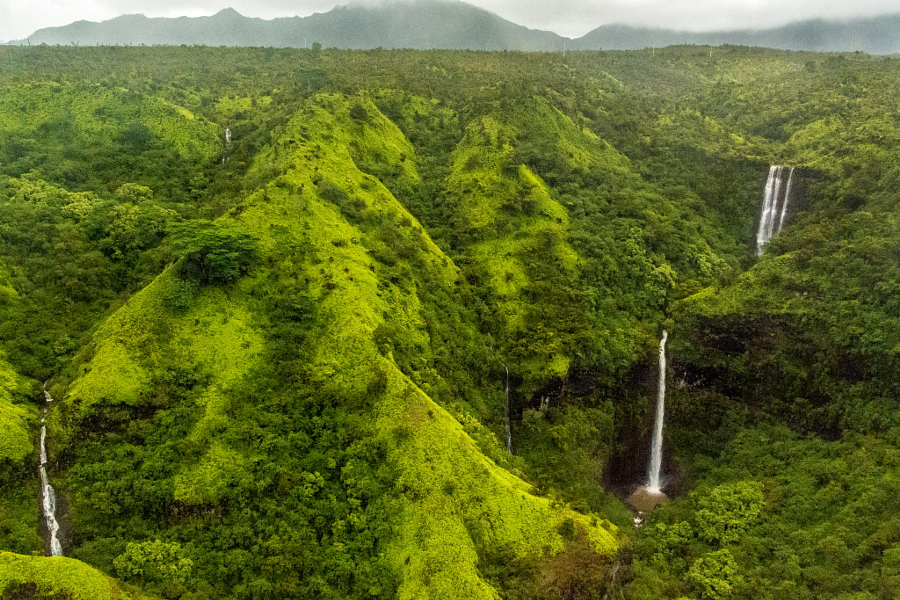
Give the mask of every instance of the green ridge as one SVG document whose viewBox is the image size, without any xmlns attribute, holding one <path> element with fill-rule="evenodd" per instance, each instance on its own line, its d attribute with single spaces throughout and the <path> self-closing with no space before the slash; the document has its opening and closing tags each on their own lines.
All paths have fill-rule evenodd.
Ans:
<svg viewBox="0 0 900 600">
<path fill-rule="evenodd" d="M 363 398 L 375 417 L 369 435 L 386 450 L 388 465 L 399 475 L 390 498 L 392 535 L 378 543 L 385 565 L 398 577 L 400 598 L 449 597 L 497 598 L 498 591 L 478 571 L 482 553 L 505 551 L 515 560 L 542 560 L 565 550 L 559 530 L 565 522 L 584 532 L 593 551 L 609 561 L 619 547 L 614 526 L 532 495 L 531 487 L 483 455 L 478 445 L 448 411 L 434 402 L 411 377 L 436 383 L 426 354 L 411 373 L 402 372 L 390 353 L 376 345 L 375 333 L 387 325 L 409 346 L 428 348 L 417 289 L 425 280 L 452 291 L 460 273 L 381 183 L 356 168 L 354 160 L 375 169 L 392 164 L 414 185 L 413 150 L 403 136 L 367 99 L 322 95 L 298 112 L 276 139 L 270 156 L 264 153 L 258 164 L 283 166 L 285 172 L 272 184 L 252 194 L 238 216 L 225 218 L 230 227 L 257 237 L 263 254 L 257 271 L 228 289 L 200 288 L 185 313 L 174 312 L 168 301 L 180 284 L 173 268 L 135 296 L 97 331 L 82 374 L 68 387 L 65 406 L 76 421 L 117 404 L 154 406 L 160 389 L 157 377 L 174 367 L 195 378 L 188 393 L 202 413 L 186 439 L 201 455 L 178 469 L 173 479 L 174 500 L 202 506 L 221 501 L 230 486 L 246 487 L 253 465 L 265 457 L 232 437 L 235 388 L 251 384 L 268 320 L 261 312 L 273 278 L 315 300 L 315 320 L 298 352 L 310 357 L 301 373 L 316 394 L 346 399 Z M 408 238 L 407 257 L 418 265 L 419 272 L 400 274 L 400 284 L 389 284 L 391 258 L 380 256 L 399 249 L 384 246 L 383 227 Z M 304 248 L 302 256 L 284 252 L 291 247 Z"/>
</svg>

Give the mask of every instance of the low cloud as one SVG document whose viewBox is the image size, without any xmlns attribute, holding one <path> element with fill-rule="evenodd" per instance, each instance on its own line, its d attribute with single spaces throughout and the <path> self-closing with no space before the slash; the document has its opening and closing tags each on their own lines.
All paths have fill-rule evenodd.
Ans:
<svg viewBox="0 0 900 600">
<path fill-rule="evenodd" d="M 818 18 L 838 19 L 900 12 L 896 0 L 860 0 L 853 2 L 830 0 L 803 0 L 787 3 L 777 0 L 731 0 L 726 2 L 715 0 L 607 0 L 603 2 L 576 0 L 564 3 L 547 3 L 540 0 L 485 0 L 476 3 L 508 19 L 533 28 L 553 30 L 562 35 L 578 37 L 601 25 L 608 24 L 620 24 L 693 31 L 771 28 L 795 21 Z"/>
<path fill-rule="evenodd" d="M 140 13 L 149 16 L 190 16 L 211 15 L 225 8 L 233 8 L 243 15 L 268 19 L 286 16 L 304 16 L 317 12 L 328 11 L 338 4 L 345 3 L 332 0 L 305 0 L 301 2 L 294 0 L 159 0 L 149 3 L 145 0 L 98 0 L 101 4 L 119 14 Z"/>
<path fill-rule="evenodd" d="M 616 23 L 692 31 L 773 27 L 795 21 L 816 18 L 833 19 L 876 15 L 900 11 L 895 0 L 858 0 L 852 3 L 845 0 L 797 0 L 792 3 L 770 0 L 608 0 L 601 3 L 594 0 L 573 0 L 551 4 L 543 0 L 473 0 L 471 2 L 516 23 L 576 38 L 601 25 Z M 119 15 L 139 13 L 154 17 L 198 16 L 211 14 L 230 7 L 247 16 L 265 18 L 312 14 L 329 10 L 339 3 L 334 0 L 182 0 L 93 0 L 74 2 L 59 0 L 0 0 L 0 40 L 23 38 L 39 28 L 64 25 L 77 20 L 106 20 Z"/>
</svg>

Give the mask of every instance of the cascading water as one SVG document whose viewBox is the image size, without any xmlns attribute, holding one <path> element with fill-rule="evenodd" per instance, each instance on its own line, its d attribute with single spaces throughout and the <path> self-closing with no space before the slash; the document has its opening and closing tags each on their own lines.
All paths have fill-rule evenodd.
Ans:
<svg viewBox="0 0 900 600">
<path fill-rule="evenodd" d="M 764 191 L 763 205 L 756 239 L 757 243 L 756 253 L 759 257 L 763 252 L 763 247 L 773 234 L 780 232 L 784 224 L 790 197 L 794 168 L 771 165 Z M 785 185 L 784 178 L 785 169 L 788 173 L 787 180 Z"/>
<path fill-rule="evenodd" d="M 778 232 L 780 232 L 783 226 L 790 198 L 794 170 L 791 166 L 789 173 L 787 184 L 780 215 L 778 228 Z"/>
<path fill-rule="evenodd" d="M 667 331 L 663 330 L 659 347 L 659 375 L 655 421 L 652 440 L 651 460 L 648 475 L 647 491 L 652 494 L 661 494 L 660 484 L 662 461 L 662 450 L 666 381 L 666 360 L 665 347 L 667 339 Z"/>
<path fill-rule="evenodd" d="M 506 375 L 505 386 L 505 394 L 504 417 L 506 440 L 506 445 L 507 451 L 511 454 L 513 453 L 512 444 L 512 437 L 510 417 L 509 388 L 509 371 L 505 363 L 501 363 L 504 367 Z"/>
<path fill-rule="evenodd" d="M 226 144 L 230 144 L 232 140 L 232 136 L 230 128 L 226 128 L 225 133 L 225 138 Z"/>
<path fill-rule="evenodd" d="M 40 448 L 39 456 L 40 460 L 39 471 L 41 482 L 41 506 L 49 536 L 50 556 L 63 556 L 63 551 L 58 536 L 60 527 L 56 517 L 56 498 L 54 490 L 50 484 L 46 468 L 47 461 L 46 442 L 46 417 L 47 409 L 45 408 L 41 419 Z M 53 397 L 44 389 L 45 400 L 48 404 L 53 401 Z"/>
</svg>

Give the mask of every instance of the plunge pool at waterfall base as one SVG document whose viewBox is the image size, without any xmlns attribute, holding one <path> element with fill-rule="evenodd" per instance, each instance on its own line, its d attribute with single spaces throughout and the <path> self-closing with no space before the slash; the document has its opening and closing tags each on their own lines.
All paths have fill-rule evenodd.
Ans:
<svg viewBox="0 0 900 600">
<path fill-rule="evenodd" d="M 658 506 L 665 504 L 669 501 L 668 496 L 660 491 L 652 490 L 646 486 L 640 486 L 631 494 L 625 499 L 625 503 L 640 515 L 651 511 Z"/>
</svg>

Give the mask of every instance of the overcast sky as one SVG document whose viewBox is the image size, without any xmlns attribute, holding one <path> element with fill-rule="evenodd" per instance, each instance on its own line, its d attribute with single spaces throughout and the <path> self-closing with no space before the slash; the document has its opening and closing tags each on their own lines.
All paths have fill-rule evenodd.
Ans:
<svg viewBox="0 0 900 600">
<path fill-rule="evenodd" d="M 571 37 L 578 37 L 602 24 L 621 23 L 697 31 L 718 29 L 763 28 L 810 18 L 839 18 L 875 15 L 900 11 L 897 0 L 796 0 L 789 2 L 778 0 L 564 0 L 555 2 L 546 0 L 469 0 L 514 22 L 534 28 L 549 30 Z M 153 17 L 201 16 L 210 15 L 226 7 L 232 7 L 247 16 L 266 18 L 297 15 L 306 16 L 315 12 L 324 12 L 339 4 L 347 4 L 346 0 L 124 0 L 0 0 L 0 40 L 20 39 L 43 27 L 64 25 L 79 20 L 101 21 L 125 14 L 140 13 Z"/>
</svg>

